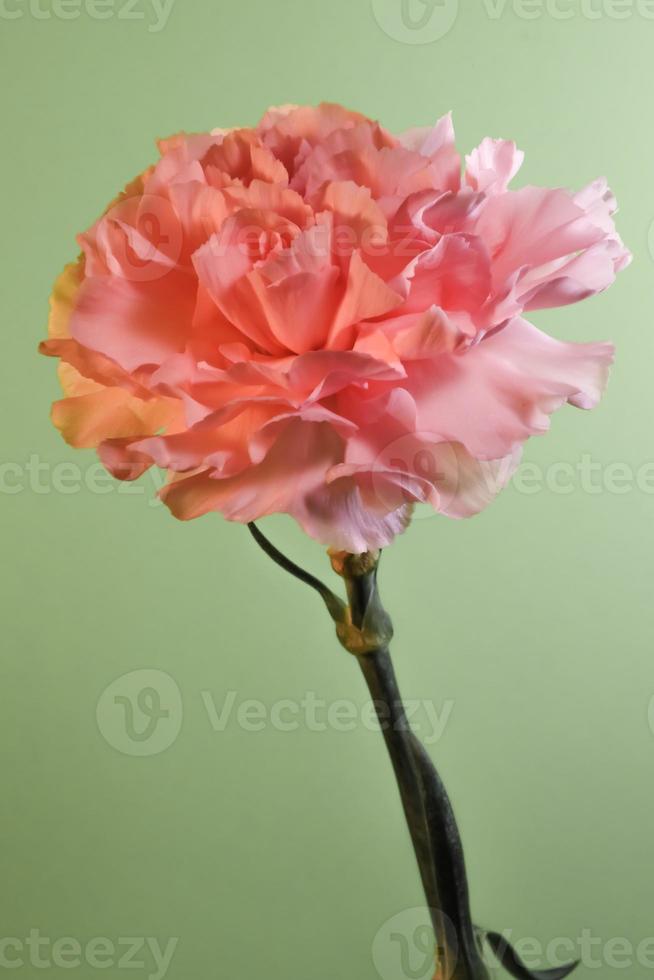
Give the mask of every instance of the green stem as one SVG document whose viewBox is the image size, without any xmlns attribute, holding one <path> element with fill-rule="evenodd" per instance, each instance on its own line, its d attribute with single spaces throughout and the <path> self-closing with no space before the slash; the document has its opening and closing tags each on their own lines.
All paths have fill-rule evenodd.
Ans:
<svg viewBox="0 0 654 980">
<path fill-rule="evenodd" d="M 564 980 L 577 965 L 576 961 L 553 969 L 535 970 L 528 968 L 500 933 L 477 930 L 472 922 L 463 847 L 451 804 L 442 781 L 428 753 L 411 730 L 403 705 L 388 646 L 392 631 L 390 620 L 382 605 L 377 588 L 378 552 L 355 555 L 341 554 L 332 556 L 332 565 L 344 579 L 349 601 L 348 606 L 318 579 L 288 559 L 251 523 L 249 529 L 259 546 L 282 568 L 314 589 L 322 598 L 335 624 L 340 642 L 357 658 L 375 706 L 398 786 L 424 889 L 437 943 L 436 976 L 445 980 L 488 980 L 489 973 L 482 957 L 481 940 L 482 935 L 506 970 L 517 980 Z"/>
<path fill-rule="evenodd" d="M 406 821 L 413 844 L 437 942 L 439 974 L 451 980 L 487 980 L 488 973 L 478 949 L 469 911 L 469 896 L 462 845 L 450 802 L 442 782 L 426 751 L 410 729 L 388 646 L 384 646 L 356 657 L 361 669 L 376 709 L 402 800 Z M 367 611 L 374 607 L 376 615 L 385 615 L 378 596 L 375 572 L 346 578 L 353 624 L 361 629 L 364 622 L 375 631 Z"/>
</svg>

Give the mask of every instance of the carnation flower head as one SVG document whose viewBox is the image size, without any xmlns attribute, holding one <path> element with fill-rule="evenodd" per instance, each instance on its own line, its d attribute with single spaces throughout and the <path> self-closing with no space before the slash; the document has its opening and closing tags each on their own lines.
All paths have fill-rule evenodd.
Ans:
<svg viewBox="0 0 654 980">
<path fill-rule="evenodd" d="M 290 513 L 314 539 L 354 554 L 385 546 L 406 526 L 416 501 L 452 517 L 467 517 L 483 509 L 511 476 L 527 437 L 547 430 L 551 413 L 565 403 L 589 409 L 600 399 L 614 351 L 609 343 L 572 344 L 553 339 L 524 319 L 529 311 L 572 303 L 604 290 L 630 258 L 613 225 L 614 199 L 603 178 L 576 192 L 530 186 L 510 188 L 524 156 L 511 141 L 485 139 L 461 163 L 449 115 L 432 127 L 394 136 L 376 122 L 336 104 L 271 108 L 256 127 L 177 136 L 160 142 L 160 160 L 133 181 L 79 241 L 83 254 L 60 275 L 52 292 L 48 339 L 41 344 L 43 353 L 59 358 L 64 398 L 53 405 L 53 422 L 71 446 L 96 448 L 102 462 L 116 478 L 132 481 L 153 465 L 169 471 L 161 495 L 176 518 L 191 519 L 216 510 L 232 521 L 248 522 L 275 512 Z"/>
</svg>

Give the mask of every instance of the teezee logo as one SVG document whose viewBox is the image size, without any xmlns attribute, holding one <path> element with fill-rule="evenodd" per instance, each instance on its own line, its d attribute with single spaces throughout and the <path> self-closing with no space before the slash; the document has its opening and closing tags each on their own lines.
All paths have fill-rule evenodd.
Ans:
<svg viewBox="0 0 654 980">
<path fill-rule="evenodd" d="M 408 44 L 425 44 L 433 42 L 445 36 L 453 26 L 458 14 L 458 0 L 372 0 L 372 8 L 375 19 L 384 32 L 393 39 Z"/>
<path fill-rule="evenodd" d="M 183 709 L 180 691 L 172 677 L 164 672 L 151 669 L 141 669 L 123 675 L 110 684 L 102 693 L 98 701 L 96 715 L 99 731 L 111 746 L 124 754 L 136 756 L 148 756 L 160 753 L 172 745 L 181 731 Z"/>
</svg>

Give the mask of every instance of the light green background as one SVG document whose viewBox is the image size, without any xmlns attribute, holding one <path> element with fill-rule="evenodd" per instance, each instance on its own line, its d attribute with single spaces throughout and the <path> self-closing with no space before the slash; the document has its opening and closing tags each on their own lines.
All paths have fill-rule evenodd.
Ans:
<svg viewBox="0 0 654 980">
<path fill-rule="evenodd" d="M 619 227 L 637 260 L 611 291 L 591 301 L 537 318 L 561 338 L 616 340 L 619 353 L 607 395 L 597 412 L 560 411 L 547 438 L 530 442 L 525 458 L 544 469 L 560 461 L 628 464 L 634 474 L 654 458 L 652 373 L 654 292 L 648 234 L 654 214 L 652 111 L 654 24 L 637 5 L 565 0 L 550 10 L 465 0 L 448 34 L 430 43 L 411 44 L 392 36 L 401 0 L 357 0 L 251 0 L 247 3 L 177 0 L 164 29 L 153 33 L 150 1 L 139 0 L 131 15 L 97 20 L 85 10 L 70 21 L 21 0 L 7 0 L 0 22 L 3 137 L 2 286 L 2 605 L 0 937 L 24 938 L 32 928 L 51 938 L 179 937 L 170 980 L 374 980 L 373 937 L 389 918 L 420 903 L 419 885 L 381 738 L 359 722 L 353 731 L 246 731 L 232 719 L 224 732 L 213 731 L 202 697 L 258 699 L 270 708 L 281 699 L 366 700 L 356 665 L 336 644 L 319 601 L 268 563 L 243 528 L 212 516 L 183 525 L 149 502 L 154 486 L 146 475 L 135 493 L 62 492 L 57 462 L 70 461 L 87 473 L 95 457 L 67 448 L 47 420 L 57 390 L 53 363 L 37 357 L 51 280 L 76 250 L 74 239 L 121 186 L 153 159 L 153 138 L 179 130 L 254 123 L 269 103 L 337 100 L 379 118 L 392 130 L 429 122 L 452 107 L 461 147 L 469 151 L 485 134 L 514 138 L 528 153 L 521 181 L 578 186 L 605 172 L 620 201 Z M 604 943 L 622 936 L 637 944 L 654 934 L 654 737 L 647 721 L 653 682 L 654 495 L 632 482 L 625 492 L 588 493 L 577 480 L 570 494 L 508 490 L 485 514 L 464 523 L 423 517 L 384 555 L 382 587 L 396 626 L 395 656 L 406 695 L 452 708 L 443 736 L 430 747 L 450 788 L 467 847 L 475 918 L 483 925 L 544 941 L 592 930 L 601 967 L 578 975 L 648 976 L 647 962 L 619 970 L 600 952 Z M 96 722 L 97 699 L 117 677 L 138 669 L 164 670 L 180 688 L 184 712 L 180 734 L 167 750 L 144 758 L 123 754 L 108 744 Z M 323 553 L 284 517 L 264 523 L 276 542 L 315 571 L 330 576 Z M 13 976 L 147 977 L 151 969 L 35 968 L 26 963 Z M 384 980 L 404 980 L 393 942 L 377 942 Z M 51 467 L 37 479 L 24 468 L 32 456 Z M 20 473 L 25 488 L 9 494 Z"/>
</svg>

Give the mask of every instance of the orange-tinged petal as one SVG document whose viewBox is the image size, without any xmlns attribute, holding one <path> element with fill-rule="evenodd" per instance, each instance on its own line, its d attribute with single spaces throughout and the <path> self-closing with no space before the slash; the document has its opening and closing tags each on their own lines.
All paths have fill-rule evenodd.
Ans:
<svg viewBox="0 0 654 980">
<path fill-rule="evenodd" d="M 84 259 L 81 255 L 75 262 L 67 264 L 62 272 L 55 281 L 50 298 L 50 311 L 48 321 L 48 337 L 58 339 L 71 337 L 69 325 L 72 309 L 84 275 Z"/>
<path fill-rule="evenodd" d="M 181 422 L 180 403 L 168 398 L 152 398 L 146 401 L 132 395 L 124 389 L 117 387 L 105 387 L 83 377 L 71 365 L 61 364 L 60 376 L 64 390 L 68 397 L 54 403 L 52 409 L 52 421 L 69 444 L 78 448 L 94 448 L 102 441 L 109 438 L 146 436 L 155 433 L 164 427 L 174 427 Z"/>
</svg>

